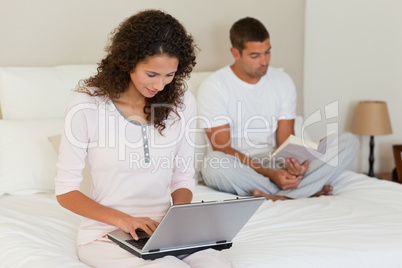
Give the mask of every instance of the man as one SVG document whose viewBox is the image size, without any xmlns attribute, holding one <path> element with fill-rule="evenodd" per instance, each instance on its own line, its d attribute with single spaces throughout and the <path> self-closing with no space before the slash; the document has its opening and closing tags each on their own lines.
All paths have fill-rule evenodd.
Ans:
<svg viewBox="0 0 402 268">
<path fill-rule="evenodd" d="M 236 22 L 230 30 L 230 38 L 232 45 L 231 52 L 235 61 L 231 66 L 227 66 L 217 71 L 204 81 L 200 87 L 197 98 L 201 125 L 205 130 L 214 151 L 206 157 L 204 166 L 201 172 L 205 183 L 215 189 L 240 195 L 263 196 L 267 199 L 278 200 L 324 195 L 331 195 L 333 190 L 330 184 L 352 161 L 357 154 L 359 146 L 357 139 L 350 134 L 344 134 L 338 138 L 338 142 L 327 152 L 323 161 L 317 160 L 310 162 L 299 163 L 293 159 L 286 159 L 286 165 L 281 169 L 277 164 L 269 160 L 269 154 L 287 139 L 290 134 L 294 134 L 294 130 L 296 99 L 296 91 L 292 80 L 287 74 L 269 66 L 271 54 L 271 46 L 269 33 L 261 22 L 253 18 L 246 17 Z M 327 163 L 334 163 L 340 159 L 336 167 Z"/>
</svg>

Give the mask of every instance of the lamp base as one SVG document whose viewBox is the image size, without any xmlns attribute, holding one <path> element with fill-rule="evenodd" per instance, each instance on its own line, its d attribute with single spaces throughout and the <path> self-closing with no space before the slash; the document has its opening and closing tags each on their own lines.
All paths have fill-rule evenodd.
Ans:
<svg viewBox="0 0 402 268">
<path fill-rule="evenodd" d="M 372 176 L 368 174 L 366 174 L 367 176 L 381 180 L 385 180 L 384 179 L 381 174 L 374 175 Z"/>
<path fill-rule="evenodd" d="M 374 177 L 373 165 L 374 163 L 374 136 L 370 136 L 370 148 L 369 165 L 369 169 L 368 176 L 373 177 Z"/>
</svg>

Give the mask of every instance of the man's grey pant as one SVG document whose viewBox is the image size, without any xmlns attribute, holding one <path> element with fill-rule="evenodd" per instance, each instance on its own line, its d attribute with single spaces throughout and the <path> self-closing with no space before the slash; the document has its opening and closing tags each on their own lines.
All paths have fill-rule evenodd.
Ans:
<svg viewBox="0 0 402 268">
<path fill-rule="evenodd" d="M 206 185 L 220 191 L 232 193 L 242 196 L 251 195 L 256 188 L 268 194 L 280 195 L 292 198 L 298 198 L 309 197 L 320 191 L 324 185 L 331 185 L 332 181 L 338 177 L 353 161 L 359 152 L 359 141 L 353 134 L 345 133 L 338 137 L 330 146 L 327 150 L 326 154 L 320 159 L 315 159 L 310 162 L 308 171 L 305 173 L 300 183 L 296 189 L 282 190 L 268 178 L 258 173 L 248 166 L 241 163 L 239 159 L 233 156 L 217 151 L 213 151 L 205 157 L 203 167 L 201 171 L 203 179 Z M 271 163 L 264 162 L 262 158 L 262 165 L 269 167 Z"/>
</svg>

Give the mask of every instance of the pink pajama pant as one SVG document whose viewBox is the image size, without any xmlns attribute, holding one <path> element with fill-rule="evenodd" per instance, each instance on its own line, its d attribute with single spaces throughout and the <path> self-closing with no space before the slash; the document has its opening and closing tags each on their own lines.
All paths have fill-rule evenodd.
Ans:
<svg viewBox="0 0 402 268">
<path fill-rule="evenodd" d="M 109 268 L 114 267 L 124 268 L 125 267 L 139 267 L 154 268 L 158 267 L 169 268 L 187 268 L 191 267 L 196 268 L 235 268 L 234 264 L 224 258 L 221 252 L 211 249 L 200 251 L 187 256 L 182 259 L 172 256 L 167 256 L 154 260 L 144 260 L 135 256 L 132 254 L 121 248 L 106 237 L 104 237 L 93 242 L 78 247 L 78 253 L 80 261 L 92 267 L 100 268 L 105 267 Z"/>
</svg>

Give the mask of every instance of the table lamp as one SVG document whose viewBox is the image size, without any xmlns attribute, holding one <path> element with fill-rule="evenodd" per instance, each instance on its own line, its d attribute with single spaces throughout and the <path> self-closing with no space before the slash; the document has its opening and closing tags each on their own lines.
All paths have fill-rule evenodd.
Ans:
<svg viewBox="0 0 402 268">
<path fill-rule="evenodd" d="M 379 135 L 383 135 L 392 134 L 391 124 L 390 122 L 389 115 L 386 102 L 382 101 L 361 101 L 358 105 L 353 124 L 352 128 L 352 132 L 359 135 L 370 135 L 370 144 L 369 169 L 368 176 L 374 177 L 373 165 L 374 163 L 374 136 Z"/>
</svg>

